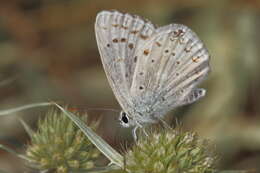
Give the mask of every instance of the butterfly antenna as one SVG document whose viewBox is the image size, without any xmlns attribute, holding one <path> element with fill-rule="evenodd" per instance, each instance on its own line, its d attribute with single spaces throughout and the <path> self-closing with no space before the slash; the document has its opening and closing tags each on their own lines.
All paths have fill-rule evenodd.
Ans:
<svg viewBox="0 0 260 173">
<path fill-rule="evenodd" d="M 120 111 L 121 110 L 106 108 L 73 108 L 73 107 L 69 109 L 74 110 L 79 110 L 83 109 L 89 111 L 110 111 L 119 113 Z"/>
<path fill-rule="evenodd" d="M 121 110 L 107 108 L 88 108 L 85 110 L 90 110 L 103 111 L 111 111 L 119 113 L 120 111 Z"/>
</svg>

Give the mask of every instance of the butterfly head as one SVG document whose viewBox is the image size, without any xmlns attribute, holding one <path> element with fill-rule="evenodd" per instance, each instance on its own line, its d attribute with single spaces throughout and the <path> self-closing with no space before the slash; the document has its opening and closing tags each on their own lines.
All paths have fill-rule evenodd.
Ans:
<svg viewBox="0 0 260 173">
<path fill-rule="evenodd" d="M 121 110 L 119 118 L 120 124 L 124 127 L 129 127 L 134 125 L 134 121 L 133 120 L 126 112 L 122 111 Z"/>
</svg>

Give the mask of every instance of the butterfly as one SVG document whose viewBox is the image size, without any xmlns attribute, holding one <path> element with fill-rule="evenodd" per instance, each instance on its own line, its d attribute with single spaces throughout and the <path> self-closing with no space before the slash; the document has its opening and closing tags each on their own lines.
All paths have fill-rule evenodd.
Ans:
<svg viewBox="0 0 260 173">
<path fill-rule="evenodd" d="M 203 81 L 210 71 L 209 60 L 209 54 L 203 43 L 194 32 L 185 25 L 177 24 L 171 24 L 161 27 L 157 27 L 149 21 L 138 16 L 116 11 L 102 11 L 97 14 L 95 25 L 95 34 L 103 66 L 110 85 L 122 109 L 119 116 L 120 124 L 124 127 L 133 127 L 133 134 L 136 139 L 136 130 L 147 124 L 155 123 L 162 119 L 166 113 L 175 108 L 180 106 L 189 104 L 194 102 L 205 96 L 206 90 L 196 86 Z"/>
</svg>

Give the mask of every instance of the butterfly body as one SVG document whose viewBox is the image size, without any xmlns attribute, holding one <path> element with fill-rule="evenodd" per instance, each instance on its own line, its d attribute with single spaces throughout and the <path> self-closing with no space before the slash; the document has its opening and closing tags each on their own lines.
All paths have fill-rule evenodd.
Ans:
<svg viewBox="0 0 260 173">
<path fill-rule="evenodd" d="M 142 125 L 156 122 L 164 116 L 168 112 L 176 107 L 194 102 L 204 96 L 206 91 L 197 87 L 206 77 L 210 69 L 209 64 L 209 54 L 207 50 L 196 34 L 187 27 L 180 24 L 172 24 L 157 28 L 150 22 L 138 16 L 128 14 L 124 14 L 117 11 L 102 11 L 97 15 L 95 29 L 97 41 L 102 62 L 109 82 L 113 91 L 123 110 L 120 116 L 121 124 L 126 127 L 132 126 L 137 127 L 141 127 Z"/>
</svg>

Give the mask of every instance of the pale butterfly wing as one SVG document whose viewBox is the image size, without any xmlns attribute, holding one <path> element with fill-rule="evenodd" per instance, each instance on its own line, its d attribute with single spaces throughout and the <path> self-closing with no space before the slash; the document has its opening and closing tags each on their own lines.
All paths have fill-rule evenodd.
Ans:
<svg viewBox="0 0 260 173">
<path fill-rule="evenodd" d="M 134 121 L 133 125 L 139 126 L 144 123 L 154 122 L 154 119 L 158 119 L 167 112 L 175 107 L 192 103 L 204 96 L 206 91 L 196 87 L 200 82 L 205 79 L 209 71 L 209 54 L 205 47 L 196 34 L 187 27 L 183 25 L 173 24 L 155 29 L 154 25 L 148 21 L 144 20 L 139 17 L 121 13 L 116 11 L 103 11 L 97 15 L 95 27 L 97 41 L 103 65 L 108 79 L 113 91 L 123 110 L 127 112 L 129 117 L 131 116 Z"/>
<path fill-rule="evenodd" d="M 131 88 L 131 95 L 137 108 L 141 113 L 143 115 L 152 116 L 155 118 L 161 117 L 167 112 L 175 107 L 191 103 L 197 100 L 205 95 L 205 89 L 197 89 L 196 87 L 207 75 L 209 71 L 209 54 L 205 47 L 196 34 L 187 27 L 183 25 L 176 24 L 172 24 L 157 29 L 155 34 L 153 36 L 137 53 L 137 63 Z"/>
<path fill-rule="evenodd" d="M 145 42 L 151 38 L 151 36 L 155 31 L 155 27 L 148 21 L 146 21 L 137 16 L 134 16 L 129 14 L 125 14 L 115 11 L 101 11 L 97 16 L 95 26 L 95 30 L 97 42 L 103 65 L 109 82 L 114 93 L 122 108 L 126 111 L 133 108 L 134 105 L 131 98 L 130 89 L 132 82 L 136 64 L 137 59 L 135 55 L 137 51 Z"/>
</svg>

